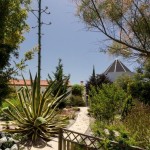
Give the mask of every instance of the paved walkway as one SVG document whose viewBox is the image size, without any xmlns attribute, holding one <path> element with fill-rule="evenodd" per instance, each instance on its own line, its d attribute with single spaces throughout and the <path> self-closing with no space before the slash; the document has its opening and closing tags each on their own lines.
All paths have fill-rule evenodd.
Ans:
<svg viewBox="0 0 150 150">
<path fill-rule="evenodd" d="M 90 120 L 87 114 L 88 113 L 87 110 L 89 108 L 85 107 L 80 107 L 80 112 L 79 112 L 76 120 L 75 123 L 71 125 L 68 129 L 74 131 L 79 132 L 84 134 L 87 130 L 89 126 L 90 122 Z M 48 144 L 52 146 L 50 147 L 47 146 L 43 148 L 40 148 L 40 150 L 58 150 L 58 140 L 56 137 L 54 140 L 49 142 Z M 36 148 L 32 147 L 31 150 L 39 150 L 39 148 Z"/>
</svg>

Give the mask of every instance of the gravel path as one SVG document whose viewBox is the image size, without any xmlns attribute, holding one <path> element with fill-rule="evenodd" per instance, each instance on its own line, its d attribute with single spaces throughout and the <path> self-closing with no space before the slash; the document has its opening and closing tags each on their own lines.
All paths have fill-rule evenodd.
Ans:
<svg viewBox="0 0 150 150">
<path fill-rule="evenodd" d="M 89 108 L 85 107 L 80 107 L 80 113 L 79 111 L 76 121 L 67 129 L 74 131 L 79 132 L 84 134 L 87 131 L 90 124 L 90 120 L 87 114 L 88 113 L 87 110 Z M 45 148 L 40 148 L 40 150 L 58 150 L 58 140 L 56 137 L 52 142 L 51 140 L 48 144 L 52 147 L 51 148 L 47 146 L 43 147 Z M 32 147 L 31 150 L 39 150 L 39 148 Z"/>
</svg>

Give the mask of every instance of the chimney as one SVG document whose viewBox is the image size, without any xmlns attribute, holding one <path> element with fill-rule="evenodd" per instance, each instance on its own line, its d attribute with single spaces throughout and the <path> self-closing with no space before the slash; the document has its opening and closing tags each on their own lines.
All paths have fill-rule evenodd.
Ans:
<svg viewBox="0 0 150 150">
<path fill-rule="evenodd" d="M 82 85 L 84 85 L 84 81 L 80 81 L 80 85 L 84 86 Z"/>
</svg>

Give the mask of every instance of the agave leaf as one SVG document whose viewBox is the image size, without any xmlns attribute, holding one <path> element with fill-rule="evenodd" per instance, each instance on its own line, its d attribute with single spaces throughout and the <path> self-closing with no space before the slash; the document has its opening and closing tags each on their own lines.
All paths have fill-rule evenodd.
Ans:
<svg viewBox="0 0 150 150">
<path fill-rule="evenodd" d="M 38 114 L 40 117 L 43 109 L 44 104 L 45 106 L 46 100 L 46 96 L 49 91 L 50 94 L 51 90 L 51 89 L 54 83 L 51 84 L 50 83 L 46 90 L 43 94 L 41 99 L 40 102 L 39 108 L 38 111 L 39 109 Z"/>
<path fill-rule="evenodd" d="M 51 103 L 47 110 L 47 112 L 46 110 L 44 114 L 43 112 L 43 115 L 44 119 L 49 113 L 52 107 L 53 109 L 53 111 L 50 113 L 52 113 L 56 110 L 58 106 L 64 99 L 65 98 L 71 93 L 69 92 L 66 93 L 60 96 L 55 100 Z M 53 107 L 54 107 L 55 108 L 53 108 Z"/>
<path fill-rule="evenodd" d="M 43 116 L 44 114 L 46 119 L 49 123 L 49 120 L 47 120 L 48 118 L 56 116 L 58 113 L 58 112 L 54 110 L 56 108 L 53 108 L 53 109 L 49 107 L 47 111 L 49 112 L 46 114 L 45 115 L 43 111 Z M 57 106 L 56 105 L 56 107 L 57 107 Z M 46 111 L 45 110 L 45 112 L 46 112 Z"/>
<path fill-rule="evenodd" d="M 25 121 L 24 117 L 22 115 L 17 107 L 12 103 L 8 100 L 6 99 L 5 101 L 11 106 L 13 106 L 11 107 L 15 110 L 15 114 L 14 115 L 22 120 L 23 121 L 24 120 Z M 17 115 L 18 116 L 16 116 L 16 115 Z"/>
<path fill-rule="evenodd" d="M 49 115 L 48 114 L 46 118 L 47 122 L 49 122 L 59 113 L 57 112 L 52 110 L 50 114 Z"/>
<path fill-rule="evenodd" d="M 25 90 L 28 102 L 29 101 L 31 101 L 31 98 L 29 92 L 30 94 L 30 91 L 28 87 L 25 79 L 23 75 L 22 74 L 23 81 L 24 79 L 25 89 L 27 90 Z M 30 82 L 32 82 L 31 79 Z"/>
<path fill-rule="evenodd" d="M 24 132 L 28 133 L 26 132 L 31 130 L 32 132 L 33 128 L 34 127 L 30 127 L 28 128 L 21 128 L 17 129 L 19 128 L 13 129 L 7 129 L 3 130 L 3 131 L 11 133 L 20 133 Z"/>
<path fill-rule="evenodd" d="M 32 76 L 30 70 L 29 72 L 30 76 L 30 80 L 31 84 L 30 82 L 32 88 L 33 86 L 33 81 Z"/>
<path fill-rule="evenodd" d="M 53 96 L 54 99 L 57 98 L 52 95 L 53 91 L 54 91 L 62 84 L 58 83 L 57 86 L 55 83 L 58 81 L 54 81 L 50 83 L 51 87 L 50 90 L 48 90 L 45 98 L 47 99 L 48 98 L 52 96 Z M 53 85 L 54 85 L 54 86 L 53 87 Z"/>
<path fill-rule="evenodd" d="M 25 101 L 25 106 L 26 104 L 27 111 L 32 118 L 33 116 L 33 112 L 31 108 L 30 110 L 31 106 L 30 108 L 31 104 L 31 97 L 30 93 L 27 93 L 31 91 L 29 91 L 25 88 L 24 87 L 24 91 L 26 96 L 26 98 L 29 100 Z"/>
<path fill-rule="evenodd" d="M 45 118 L 41 117 L 39 117 L 35 120 L 34 125 L 36 127 L 37 127 L 41 125 L 46 123 L 46 122 Z"/>
<path fill-rule="evenodd" d="M 50 141 L 51 140 L 51 136 L 49 135 L 43 134 L 39 134 L 38 132 L 38 136 L 44 140 L 45 141 Z"/>
<path fill-rule="evenodd" d="M 7 114 L 11 117 L 12 117 L 18 121 L 20 123 L 28 124 L 29 123 L 25 123 L 25 120 L 21 120 L 23 119 L 15 115 L 10 111 L 9 107 L 4 107 L 6 108 L 2 108 L 2 111 L 6 114 Z"/>
<path fill-rule="evenodd" d="M 2 111 L 5 113 L 7 113 L 9 111 L 9 107 L 5 107 L 1 109 L 3 110 Z"/>
<path fill-rule="evenodd" d="M 53 100 L 53 104 L 52 102 L 51 106 L 52 107 L 59 102 L 61 102 L 69 95 L 71 91 L 69 91 L 65 93 L 56 98 L 54 102 Z"/>
<path fill-rule="evenodd" d="M 31 98 L 32 100 L 31 96 L 31 92 L 26 86 L 24 89 L 25 94 L 27 98 L 28 103 L 31 103 Z"/>
<path fill-rule="evenodd" d="M 36 74 L 32 87 L 31 86 L 32 90 L 32 103 L 33 115 L 35 118 L 36 112 L 36 89 L 37 83 L 36 85 L 37 81 L 37 76 Z"/>
<path fill-rule="evenodd" d="M 40 132 L 44 134 L 47 133 L 47 129 L 39 127 L 38 125 L 37 128 Z M 45 133 L 45 131 L 46 131 L 46 132 Z"/>
<path fill-rule="evenodd" d="M 25 97 L 22 91 L 21 92 L 21 93 L 18 93 L 18 97 L 20 101 L 20 103 L 22 107 L 22 109 L 25 115 L 28 119 L 31 123 L 32 122 L 31 119 L 30 112 L 26 104 Z M 21 95 L 22 94 L 22 97 Z"/>
</svg>

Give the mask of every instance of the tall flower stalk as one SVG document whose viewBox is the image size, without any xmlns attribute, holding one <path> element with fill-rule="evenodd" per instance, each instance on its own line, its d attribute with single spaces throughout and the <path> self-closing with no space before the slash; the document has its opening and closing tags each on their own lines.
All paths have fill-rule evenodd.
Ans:
<svg viewBox="0 0 150 150">
<path fill-rule="evenodd" d="M 41 14 L 42 16 L 41 7 L 41 0 L 39 0 L 38 5 L 38 43 L 39 47 L 38 56 L 38 81 L 37 85 L 38 83 L 37 92 L 38 102 L 40 98 L 40 86 L 41 72 L 41 24 L 42 26 L 41 21 Z"/>
</svg>

